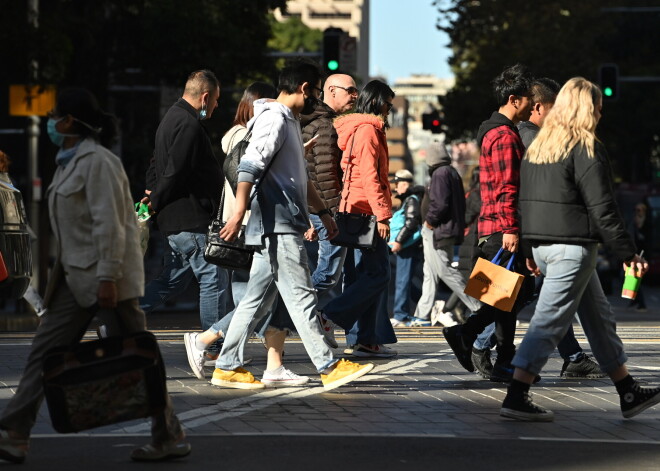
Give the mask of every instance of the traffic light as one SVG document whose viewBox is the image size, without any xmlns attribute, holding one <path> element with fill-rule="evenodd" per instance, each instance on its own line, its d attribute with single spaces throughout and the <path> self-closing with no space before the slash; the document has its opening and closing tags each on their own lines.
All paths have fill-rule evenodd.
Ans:
<svg viewBox="0 0 660 471">
<path fill-rule="evenodd" d="M 603 64 L 600 68 L 599 79 L 600 85 L 603 95 L 603 100 L 609 100 L 611 101 L 617 99 L 619 94 L 619 72 L 617 64 Z"/>
<path fill-rule="evenodd" d="M 344 33 L 343 29 L 337 28 L 328 28 L 324 31 L 322 57 L 323 62 L 322 64 L 324 71 L 328 74 L 336 73 L 341 69 L 340 52 L 341 39 Z"/>
<path fill-rule="evenodd" d="M 429 130 L 433 133 L 442 133 L 442 129 L 440 115 L 439 111 L 434 109 L 430 112 L 422 114 L 422 124 L 424 130 Z"/>
</svg>

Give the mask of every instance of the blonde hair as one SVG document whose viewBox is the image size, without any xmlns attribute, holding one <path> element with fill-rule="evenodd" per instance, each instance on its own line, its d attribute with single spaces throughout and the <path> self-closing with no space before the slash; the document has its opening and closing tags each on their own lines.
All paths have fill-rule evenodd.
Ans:
<svg viewBox="0 0 660 471">
<path fill-rule="evenodd" d="M 566 82 L 559 92 L 554 105 L 546 117 L 540 131 L 528 149 L 525 158 L 534 164 L 556 163 L 566 158 L 575 146 L 582 146 L 590 158 L 595 157 L 594 143 L 598 140 L 595 135 L 595 130 L 597 123 L 594 113 L 595 107 L 600 105 L 602 94 L 597 85 L 581 77 L 575 77 Z"/>
</svg>

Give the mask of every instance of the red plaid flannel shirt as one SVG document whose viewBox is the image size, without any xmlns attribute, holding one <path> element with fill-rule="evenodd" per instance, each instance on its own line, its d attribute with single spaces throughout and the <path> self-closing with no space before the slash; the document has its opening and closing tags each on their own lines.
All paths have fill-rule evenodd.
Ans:
<svg viewBox="0 0 660 471">
<path fill-rule="evenodd" d="M 520 184 L 520 168 L 525 149 L 518 132 L 507 126 L 503 125 L 490 130 L 485 135 L 482 142 L 480 158 L 480 187 L 482 202 L 478 225 L 479 238 L 495 233 L 501 232 L 505 234 L 520 233 L 520 221 L 518 213 L 518 200 Z"/>
</svg>

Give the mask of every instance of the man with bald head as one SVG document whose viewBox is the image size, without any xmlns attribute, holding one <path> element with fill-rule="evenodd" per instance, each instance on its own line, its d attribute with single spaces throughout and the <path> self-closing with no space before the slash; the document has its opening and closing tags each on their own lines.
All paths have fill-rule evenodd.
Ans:
<svg viewBox="0 0 660 471">
<path fill-rule="evenodd" d="M 354 79 L 348 74 L 333 74 L 326 79 L 323 90 L 323 101 L 309 98 L 301 115 L 303 141 L 306 142 L 316 136 L 315 144 L 306 154 L 307 165 L 310 178 L 332 215 L 337 211 L 341 193 L 341 172 L 340 167 L 341 151 L 337 144 L 337 134 L 332 121 L 339 115 L 351 111 L 358 97 L 358 91 Z M 333 296 L 332 290 L 339 282 L 346 253 L 346 248 L 332 245 L 327 238 L 327 233 L 318 215 L 311 214 L 310 219 L 318 235 L 318 242 L 306 242 L 312 276 L 312 280 L 318 296 L 318 308 L 322 309 Z M 331 345 L 334 349 L 337 345 Z"/>
</svg>

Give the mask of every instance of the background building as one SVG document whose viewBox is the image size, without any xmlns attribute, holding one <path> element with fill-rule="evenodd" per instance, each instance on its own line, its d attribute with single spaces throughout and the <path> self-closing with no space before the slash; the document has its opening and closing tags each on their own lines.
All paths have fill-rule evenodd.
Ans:
<svg viewBox="0 0 660 471">
<path fill-rule="evenodd" d="M 283 15 L 279 9 L 274 12 L 276 19 L 282 21 L 292 17 L 298 17 L 307 27 L 323 30 L 330 27 L 339 28 L 347 32 L 349 36 L 356 38 L 356 82 L 363 85 L 368 80 L 369 74 L 369 0 L 288 0 L 287 5 L 287 13 Z"/>
</svg>

